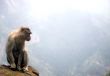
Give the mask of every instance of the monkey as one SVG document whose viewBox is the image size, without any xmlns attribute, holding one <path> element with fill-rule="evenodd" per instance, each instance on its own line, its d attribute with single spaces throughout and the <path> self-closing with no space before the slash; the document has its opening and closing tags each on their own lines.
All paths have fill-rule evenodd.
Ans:
<svg viewBox="0 0 110 76">
<path fill-rule="evenodd" d="M 6 52 L 7 60 L 10 65 L 10 68 L 19 70 L 19 71 L 23 70 L 24 71 L 28 71 L 28 65 L 27 67 L 28 63 L 28 55 L 26 50 L 25 49 L 25 43 L 26 41 L 30 41 L 31 40 L 31 36 L 30 35 L 32 34 L 31 30 L 27 27 L 21 27 L 19 28 L 14 31 L 13 31 L 10 33 L 9 34 L 6 46 Z"/>
</svg>

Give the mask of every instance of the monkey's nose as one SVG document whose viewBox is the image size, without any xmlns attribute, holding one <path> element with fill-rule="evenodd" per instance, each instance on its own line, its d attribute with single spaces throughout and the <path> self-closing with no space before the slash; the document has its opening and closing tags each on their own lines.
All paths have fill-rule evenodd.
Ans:
<svg viewBox="0 0 110 76">
<path fill-rule="evenodd" d="M 32 32 L 28 32 L 28 34 L 32 34 Z"/>
</svg>

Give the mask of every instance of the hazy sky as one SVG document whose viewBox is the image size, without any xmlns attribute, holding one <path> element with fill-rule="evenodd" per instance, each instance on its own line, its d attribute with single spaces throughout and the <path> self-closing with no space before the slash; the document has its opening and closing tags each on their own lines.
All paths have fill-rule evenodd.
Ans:
<svg viewBox="0 0 110 76">
<path fill-rule="evenodd" d="M 35 17 L 41 19 L 43 18 L 44 19 L 48 18 L 49 15 L 53 15 L 57 13 L 59 13 L 63 14 L 65 12 L 73 10 L 72 11 L 86 12 L 94 14 L 107 14 L 109 10 L 109 0 L 6 0 L 5 2 L 8 6 L 8 10 L 12 13 L 19 12 L 17 11 L 21 9 L 25 10 L 29 10 L 28 12 L 24 12 L 33 17 Z"/>
<path fill-rule="evenodd" d="M 1 30 L 6 33 L 7 33 L 20 25 L 25 24 L 31 27 L 32 33 L 32 39 L 29 43 L 29 48 L 30 60 L 31 64 L 36 65 L 39 69 L 41 73 L 41 76 L 65 76 L 73 76 L 74 70 L 74 68 L 78 69 L 80 67 L 75 65 L 77 65 L 81 63 L 83 64 L 86 60 L 87 59 L 91 58 L 94 53 L 98 51 L 102 50 L 106 51 L 109 47 L 110 43 L 110 33 L 109 35 L 110 29 L 110 4 L 109 0 L 0 0 L 0 10 L 1 8 L 0 15 L 0 23 L 2 26 L 0 28 L 5 27 Z M 4 28 L 6 30 L 8 31 L 4 31 Z M 3 43 L 3 40 L 0 41 Z M 71 73 L 67 72 L 70 71 Z M 61 74 L 63 73 L 64 75 Z"/>
</svg>

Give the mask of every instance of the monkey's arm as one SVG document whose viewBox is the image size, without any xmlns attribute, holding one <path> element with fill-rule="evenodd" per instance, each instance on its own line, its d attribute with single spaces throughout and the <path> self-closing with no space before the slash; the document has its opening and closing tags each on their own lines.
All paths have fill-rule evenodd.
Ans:
<svg viewBox="0 0 110 76">
<path fill-rule="evenodd" d="M 20 71 L 21 69 L 21 65 L 23 57 L 23 52 L 24 51 L 20 50 L 20 53 L 18 57 L 17 69 L 18 70 Z"/>
</svg>

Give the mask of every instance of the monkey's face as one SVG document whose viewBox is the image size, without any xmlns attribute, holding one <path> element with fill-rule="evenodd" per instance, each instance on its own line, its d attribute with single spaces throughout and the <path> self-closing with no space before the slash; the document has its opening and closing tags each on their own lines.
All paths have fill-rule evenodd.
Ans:
<svg viewBox="0 0 110 76">
<path fill-rule="evenodd" d="M 29 28 L 25 27 L 26 28 L 22 28 L 22 32 L 24 33 L 24 37 L 26 41 L 30 41 L 31 40 L 31 36 L 30 36 L 32 33 Z"/>
<path fill-rule="evenodd" d="M 26 41 L 30 41 L 31 39 L 31 35 L 30 37 L 31 33 L 31 32 L 28 33 L 27 31 L 25 35 L 26 35 Z"/>
</svg>

